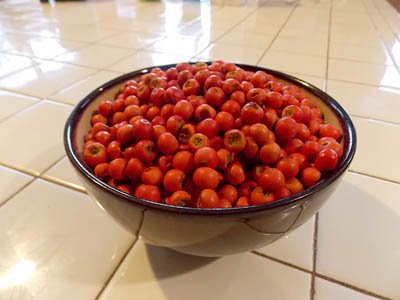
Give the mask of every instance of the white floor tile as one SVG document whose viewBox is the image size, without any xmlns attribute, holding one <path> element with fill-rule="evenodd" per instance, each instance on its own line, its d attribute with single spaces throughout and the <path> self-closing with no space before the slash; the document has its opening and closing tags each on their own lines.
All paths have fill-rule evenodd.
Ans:
<svg viewBox="0 0 400 300">
<path fill-rule="evenodd" d="M 41 176 L 44 178 L 54 180 L 61 182 L 83 191 L 85 190 L 81 183 L 75 170 L 72 166 L 68 158 L 64 157 L 46 172 Z"/>
<path fill-rule="evenodd" d="M 110 29 L 103 28 L 99 26 L 93 25 L 79 25 L 58 23 L 56 26 L 49 27 L 48 24 L 39 25 L 33 30 L 34 34 L 46 37 L 54 37 L 58 38 L 62 40 L 68 40 L 82 42 L 90 43 L 115 35 L 119 31 Z"/>
<path fill-rule="evenodd" d="M 400 299 L 400 290 L 398 285 L 400 258 L 399 254 L 400 246 L 400 240 L 396 237 L 400 236 L 400 204 L 398 200 L 400 191 L 400 185 L 348 172 L 338 188 L 321 210 L 319 217 L 317 264 L 317 272 L 393 299 Z M 375 159 L 370 156 L 369 161 Z"/>
<path fill-rule="evenodd" d="M 246 33 L 252 33 L 260 35 L 264 35 L 268 36 L 272 35 L 276 35 L 279 31 L 281 27 L 281 24 L 277 24 L 273 25 L 269 24 L 259 24 L 261 23 L 257 21 L 247 20 L 237 26 L 231 31 L 230 32 L 235 34 L 237 33 L 242 35 Z"/>
<path fill-rule="evenodd" d="M 108 81 L 118 77 L 122 73 L 107 71 L 99 71 L 61 90 L 55 94 L 50 96 L 50 99 L 75 105 L 91 92 L 100 86 Z"/>
<path fill-rule="evenodd" d="M 37 102 L 39 100 L 38 99 L 31 97 L 26 96 L 1 90 L 0 91 L 0 106 L 2 107 L 0 111 L 0 121 L 29 106 Z"/>
<path fill-rule="evenodd" d="M 36 174 L 40 173 L 63 156 L 64 152 L 62 134 L 65 122 L 72 108 L 69 106 L 52 102 L 44 101 L 35 105 L 21 113 L 10 118 L 0 124 L 0 140 L 8 142 L 3 143 L 0 149 L 0 161 L 5 164 L 10 165 L 27 170 Z"/>
<path fill-rule="evenodd" d="M 123 31 L 143 32 L 148 33 L 161 35 L 172 34 L 177 33 L 179 28 L 186 24 L 178 18 L 174 17 L 168 19 L 164 19 L 158 20 L 156 14 L 149 20 L 140 20 L 134 19 L 130 21 L 128 26 L 124 26 L 122 27 L 119 21 L 111 20 L 103 23 L 105 27 L 108 26 L 114 30 Z"/>
<path fill-rule="evenodd" d="M 96 70 L 57 62 L 47 61 L 40 64 L 15 73 L 0 80 L 0 87 L 10 90 L 27 94 L 38 97 L 45 98 L 75 82 L 95 72 Z"/>
<path fill-rule="evenodd" d="M 324 78 L 312 76 L 301 74 L 292 73 L 291 75 L 292 75 L 309 83 L 315 86 L 324 91 L 325 91 L 326 80 Z"/>
<path fill-rule="evenodd" d="M 357 141 L 357 149 L 355 157 L 349 169 L 366 174 L 400 182 L 400 160 L 397 158 L 400 145 L 400 139 L 396 138 L 400 136 L 400 125 L 356 117 L 351 117 L 354 123 L 356 128 L 358 140 Z"/>
<path fill-rule="evenodd" d="M 274 5 L 268 6 L 261 7 L 253 14 L 247 18 L 244 22 L 251 23 L 258 23 L 261 27 L 263 24 L 263 27 L 283 25 L 291 11 L 291 7 L 287 7 L 278 5 Z"/>
<path fill-rule="evenodd" d="M 344 12 L 344 13 L 348 12 L 361 13 L 366 13 L 365 8 L 362 3 L 361 1 L 335 1 L 337 2 L 333 3 L 333 7 L 334 11 Z"/>
<path fill-rule="evenodd" d="M 251 299 L 272 299 L 289 300 L 308 299 L 310 286 L 310 275 L 250 253 L 224 257 L 219 259 L 195 257 L 182 254 L 165 249 L 152 246 L 147 246 L 140 240 L 131 251 L 100 298 L 101 300 L 112 299 L 122 300 L 135 298 L 140 299 L 187 299 L 188 295 L 192 300 L 203 299 L 243 299 L 248 297 L 251 292 Z"/>
<path fill-rule="evenodd" d="M 167 37 L 160 40 L 156 42 L 150 46 L 145 49 L 151 51 L 170 53 L 173 54 L 192 57 L 207 47 L 210 43 L 210 39 L 204 38 L 186 38 L 181 36 L 179 37 Z"/>
<path fill-rule="evenodd" d="M 41 180 L 37 180 L 9 201 L 0 210 L 0 234 L 2 242 L 0 248 L 0 298 L 21 300 L 30 299 L 94 299 L 114 269 L 133 240 L 132 236 L 122 229 L 92 202 L 87 195 L 57 186 Z"/>
<path fill-rule="evenodd" d="M 207 59 L 216 60 L 221 59 L 225 61 L 235 62 L 249 64 L 256 64 L 261 57 L 265 49 L 260 48 L 256 48 L 248 46 L 233 46 L 230 44 L 219 42 L 217 42 L 210 45 L 209 47 L 199 54 L 197 56 L 203 59 Z"/>
<path fill-rule="evenodd" d="M 92 45 L 83 48 L 76 51 L 66 53 L 55 58 L 56 61 L 64 62 L 83 66 L 87 67 L 98 68 L 103 68 L 117 61 L 122 59 L 132 53 L 132 50 L 120 48 L 104 46 L 100 45 Z"/>
<path fill-rule="evenodd" d="M 400 95 L 400 90 L 396 89 L 381 87 L 375 87 L 352 83 L 338 81 L 332 80 L 328 80 L 328 93 L 343 105 L 347 112 L 360 116 L 392 122 L 400 123 L 400 116 L 397 112 L 400 111 L 400 103 L 399 99 Z"/>
<path fill-rule="evenodd" d="M 303 225 L 287 235 L 279 239 L 279 240 L 256 251 L 267 255 L 290 263 L 308 270 L 312 271 L 313 265 L 313 251 L 314 229 L 315 218 L 313 217 Z"/>
<path fill-rule="evenodd" d="M 331 79 L 343 80 L 357 83 L 361 83 L 373 85 L 379 85 L 400 88 L 400 77 L 399 73 L 394 66 L 387 66 L 372 64 L 358 62 L 352 61 L 348 61 L 336 59 L 330 59 L 329 61 L 328 78 Z"/>
<path fill-rule="evenodd" d="M 61 40 L 53 38 L 49 38 L 24 34 L 7 34 L 6 37 L 6 42 L 8 42 L 10 46 L 7 50 L 7 52 L 35 57 L 43 59 L 50 59 L 54 57 L 62 54 L 68 51 L 82 47 L 86 45 L 86 43 L 74 41 Z"/>
<path fill-rule="evenodd" d="M 176 33 L 170 34 L 170 36 L 179 36 L 195 38 L 204 38 L 213 41 L 215 40 L 227 32 L 229 30 L 221 29 L 217 29 L 210 26 L 210 24 L 206 23 L 202 23 L 201 21 L 197 21 L 182 27 L 178 29 Z"/>
<path fill-rule="evenodd" d="M 331 58 L 345 59 L 363 62 L 370 63 L 374 63 L 384 65 L 393 65 L 393 62 L 388 53 L 384 50 L 383 46 L 379 47 L 365 47 L 346 44 L 338 43 L 330 43 L 330 50 L 329 54 Z"/>
<path fill-rule="evenodd" d="M 39 61 L 28 57 L 11 54 L 4 53 L 0 53 L 0 77 L 4 77 L 6 75 L 22 69 L 26 68 L 34 64 Z"/>
<path fill-rule="evenodd" d="M 101 44 L 116 47 L 135 49 L 143 48 L 153 43 L 162 37 L 159 35 L 149 33 L 129 32 L 124 32 L 102 40 L 97 43 Z"/>
<path fill-rule="evenodd" d="M 330 39 L 332 43 L 338 43 L 351 45 L 361 47 L 374 47 L 381 46 L 381 42 L 379 36 L 373 33 L 367 33 L 339 31 L 331 31 Z"/>
<path fill-rule="evenodd" d="M 267 68 L 274 69 L 291 74 L 291 73 L 295 73 L 309 75 L 314 76 L 325 77 L 326 59 L 321 57 L 281 52 L 269 50 L 263 57 L 260 62 L 259 65 Z"/>
<path fill-rule="evenodd" d="M 218 42 L 221 42 L 225 44 L 230 44 L 234 45 L 243 46 L 266 49 L 271 43 L 275 35 L 269 35 L 259 34 L 251 32 L 236 31 L 232 31 L 218 39 Z"/>
<path fill-rule="evenodd" d="M 220 30 L 228 30 L 232 28 L 239 23 L 239 20 L 238 20 L 234 18 L 228 18 L 224 16 L 220 17 L 215 17 L 208 20 L 209 23 L 211 28 L 214 28 Z"/>
<path fill-rule="evenodd" d="M 367 295 L 351 289 L 342 286 L 325 280 L 324 279 L 316 278 L 315 283 L 315 293 L 314 300 L 335 300 L 339 299 L 354 300 L 373 300 L 378 298 L 372 297 Z"/>
<path fill-rule="evenodd" d="M 328 34 L 328 27 L 323 27 L 319 28 L 318 26 L 309 26 L 305 27 L 303 26 L 299 26 L 298 22 L 294 22 L 293 24 L 287 25 L 279 32 L 279 36 L 292 38 L 295 39 L 299 39 L 320 40 L 324 42 L 325 42 L 326 39 Z"/>
<path fill-rule="evenodd" d="M 164 53 L 145 51 L 139 51 L 132 55 L 111 65 L 106 68 L 109 70 L 125 73 L 131 72 L 142 68 L 159 65 L 175 63 L 187 61 L 191 58 L 189 57 L 182 56 L 171 54 Z"/>
<path fill-rule="evenodd" d="M 0 205 L 12 195 L 34 178 L 33 177 L 17 171 L 6 167 L 0 166 Z"/>
<path fill-rule="evenodd" d="M 300 39 L 296 39 L 289 37 L 279 36 L 273 43 L 270 50 L 303 54 L 310 55 L 314 55 L 319 56 L 326 57 L 327 53 L 327 38 L 325 42 L 318 40 Z"/>
</svg>

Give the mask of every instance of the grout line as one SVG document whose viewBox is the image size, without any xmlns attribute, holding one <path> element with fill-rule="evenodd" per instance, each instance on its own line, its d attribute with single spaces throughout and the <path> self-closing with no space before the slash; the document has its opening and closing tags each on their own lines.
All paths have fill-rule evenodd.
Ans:
<svg viewBox="0 0 400 300">
<path fill-rule="evenodd" d="M 318 239 L 319 212 L 317 212 L 315 216 L 314 224 L 313 247 L 313 254 L 311 282 L 310 295 L 310 300 L 315 300 L 316 288 L 315 284 L 316 268 L 317 259 Z M 332 22 L 333 6 L 333 2 L 334 1 L 330 0 L 329 11 L 328 27 L 327 48 L 326 58 L 325 75 L 324 86 L 323 90 L 327 93 L 328 85 L 329 64 L 330 58 L 330 48 L 331 38 Z"/>
<path fill-rule="evenodd" d="M 335 60 L 339 60 L 343 61 L 359 63 L 371 65 L 377 66 L 388 67 L 393 66 L 391 67 L 396 67 L 395 63 L 389 64 L 385 63 L 381 63 L 369 61 L 352 59 L 343 57 L 335 56 L 331 56 L 330 58 Z M 387 55 L 391 56 L 390 54 Z"/>
<path fill-rule="evenodd" d="M 367 83 L 359 82 L 355 81 L 351 81 L 343 79 L 335 78 L 329 78 L 326 80 L 331 80 L 348 83 L 365 86 L 379 88 L 387 88 L 395 90 L 400 91 L 400 87 L 396 87 L 384 85 L 379 85 Z M 313 75 L 303 74 L 298 73 L 299 75 L 314 76 L 312 77 L 324 78 Z"/>
<path fill-rule="evenodd" d="M 80 192 L 86 194 L 87 194 L 86 190 L 82 187 L 72 183 L 66 182 L 60 179 L 46 175 L 45 176 L 41 176 L 38 178 L 55 184 L 56 184 L 66 188 L 72 189 L 78 192 Z"/>
<path fill-rule="evenodd" d="M 35 102 L 28 105 L 20 110 L 17 111 L 1 119 L 0 120 L 0 124 L 19 114 L 20 113 L 25 112 L 25 111 L 30 109 L 34 106 L 43 101 L 42 99 L 38 100 L 35 100 Z"/>
<path fill-rule="evenodd" d="M 394 125 L 400 125 L 400 120 L 399 122 L 395 121 L 389 121 L 382 119 L 378 117 L 374 117 L 364 116 L 352 113 L 349 113 L 350 116 L 365 119 L 372 120 L 386 123 Z"/>
<path fill-rule="evenodd" d="M 19 189 L 14 193 L 10 196 L 5 199 L 1 204 L 0 202 L 0 208 L 4 206 L 7 203 L 11 201 L 13 197 L 17 195 L 20 192 L 27 187 L 37 179 L 43 179 L 46 181 L 53 183 L 58 183 L 56 182 L 42 178 L 40 177 L 60 161 L 66 156 L 62 156 L 62 157 L 58 159 L 53 163 L 51 164 L 41 172 L 40 173 L 36 172 L 31 172 L 27 170 L 20 169 L 15 167 L 11 167 L 8 165 L 0 162 L 0 166 L 1 165 L 6 167 L 17 171 L 28 175 L 32 177 L 34 177 L 30 181 L 21 188 Z M 74 188 L 67 186 L 72 189 Z M 57 184 L 60 185 L 62 184 Z"/>
<path fill-rule="evenodd" d="M 6 87 L 0 87 L 0 94 L 2 91 L 5 92 L 11 93 L 17 95 L 21 95 L 30 98 L 34 98 L 36 100 L 41 100 L 45 99 L 34 95 L 19 91 L 18 92 L 14 90 L 10 89 Z"/>
<path fill-rule="evenodd" d="M 139 240 L 139 235 L 144 219 L 144 214 L 146 210 L 147 209 L 144 209 L 141 214 L 141 219 L 137 230 L 135 234 L 134 235 L 136 238 L 131 246 L 129 247 L 124 255 L 113 271 L 110 275 L 108 279 L 104 282 L 103 286 L 98 293 L 94 300 L 98 300 L 102 295 L 109 284 L 116 274 L 128 255 Z"/>
<path fill-rule="evenodd" d="M 399 37 L 395 31 L 394 29 L 393 31 L 393 27 L 389 22 L 388 24 L 386 17 L 385 19 L 385 15 L 382 12 L 381 8 L 376 5 L 375 1 L 371 0 L 373 6 L 374 6 L 376 10 L 379 14 L 386 24 L 388 28 L 389 28 L 395 39 L 396 40 L 400 42 L 400 38 Z M 369 10 L 367 8 L 366 10 L 368 15 L 370 16 Z M 398 15 L 399 13 L 394 8 L 392 9 L 395 10 Z M 366 7 L 365 3 L 363 1 L 364 6 Z M 370 18 L 372 19 L 371 16 Z"/>
<path fill-rule="evenodd" d="M 43 100 L 46 98 L 43 98 L 37 95 L 31 94 L 24 92 L 18 91 L 2 86 L 0 86 L 0 88 L 1 90 L 16 94 L 17 94 L 28 97 L 35 98 L 39 100 Z M 0 80 L 2 79 L 1 77 Z M 20 71 L 22 71 L 21 69 Z"/>
<path fill-rule="evenodd" d="M 333 80 L 343 82 L 356 84 L 366 86 L 378 88 L 380 87 L 384 88 L 388 88 L 398 90 L 400 90 L 400 86 L 398 87 L 397 87 L 386 85 L 372 84 L 363 82 L 355 81 L 351 81 L 338 78 L 334 77 L 329 77 L 328 80 Z M 381 65 L 384 67 L 386 66 Z M 306 75 L 308 74 L 303 74 Z M 392 67 L 394 67 L 393 65 Z"/>
<path fill-rule="evenodd" d="M 273 261 L 298 270 L 309 274 L 312 275 L 312 271 L 306 269 L 291 263 L 285 261 L 265 254 L 257 251 L 250 251 L 250 253 L 266 258 Z"/>
<path fill-rule="evenodd" d="M 34 103 L 30 104 L 27 106 L 21 109 L 2 119 L 0 119 L 0 124 L 20 114 L 33 108 L 33 107 L 42 103 L 45 101 L 50 102 L 55 104 L 53 105 L 65 105 L 71 107 L 69 108 L 73 108 L 75 105 L 68 103 L 51 99 L 45 98 L 36 98 Z"/>
<path fill-rule="evenodd" d="M 317 252 L 318 240 L 317 242 L 318 236 L 318 228 L 319 214 L 318 211 L 315 215 L 314 226 L 313 246 L 313 251 L 312 272 L 311 281 L 310 296 L 310 300 L 314 300 L 315 294 L 316 293 L 315 286 L 316 263 L 317 261 Z"/>
<path fill-rule="evenodd" d="M 363 294 L 377 298 L 381 300 L 395 300 L 390 298 L 389 298 L 361 288 L 353 285 L 333 278 L 328 276 L 317 273 L 316 272 L 316 277 L 320 278 L 325 280 L 336 284 L 344 287 L 358 292 Z"/>
<path fill-rule="evenodd" d="M 114 62 L 113 63 L 102 68 L 99 70 L 111 70 L 107 68 L 117 63 L 141 51 L 158 52 L 164 54 L 168 54 L 173 55 L 170 53 L 158 51 L 154 51 L 153 49 L 148 49 L 153 45 L 161 40 L 168 38 L 168 34 L 164 33 L 161 34 L 153 32 L 145 32 L 148 34 L 158 35 L 159 37 L 152 42 L 136 49 L 128 48 L 134 52 Z M 186 23 L 176 28 L 180 30 L 193 24 L 201 19 L 201 15 Z M 121 33 L 119 32 L 111 36 L 100 39 L 96 41 L 99 45 L 108 46 L 100 43 L 103 41 L 106 39 L 117 36 L 117 35 Z M 129 31 L 126 33 L 141 33 L 138 31 Z M 125 49 L 129 49 L 127 48 L 119 47 L 114 47 L 116 48 Z M 178 34 L 178 36 L 184 36 L 179 34 Z M 190 57 L 189 55 L 188 58 Z"/>
<path fill-rule="evenodd" d="M 333 5 L 333 0 L 330 0 L 329 16 L 328 23 L 328 29 L 327 48 L 326 62 L 325 77 L 325 85 L 324 90 L 327 91 L 328 89 L 329 68 L 330 56 L 330 49 L 331 37 L 332 25 Z"/>
<path fill-rule="evenodd" d="M 34 171 L 31 171 L 22 167 L 18 167 L 18 166 L 11 164 L 6 163 L 8 162 L 1 162 L 0 160 L 0 166 L 1 166 L 12 169 L 19 172 L 23 173 L 27 175 L 35 177 L 39 176 L 39 173 Z"/>
<path fill-rule="evenodd" d="M 281 26 L 276 33 L 274 37 L 271 41 L 269 45 L 265 50 L 258 60 L 255 65 L 257 65 L 258 66 L 267 52 L 271 47 L 275 41 L 278 37 L 281 32 L 288 22 L 291 17 L 298 6 L 298 2 L 296 2 L 294 6 L 292 8 L 287 17 Z"/>
<path fill-rule="evenodd" d="M 41 173 L 33 172 L 26 169 L 21 168 L 1 162 L 0 161 L 0 166 L 22 173 L 34 178 L 35 179 L 41 179 L 48 182 L 57 184 L 58 185 L 83 193 L 87 194 L 86 190 L 83 188 L 76 185 L 72 183 L 66 182 L 61 179 L 53 177 L 44 174 L 48 171 L 53 167 L 66 156 L 64 154 L 64 156 L 51 165 L 47 168 Z"/>
<path fill-rule="evenodd" d="M 361 2 L 364 6 L 368 16 L 376 31 L 380 40 L 393 63 L 395 68 L 396 68 L 398 73 L 400 74 L 400 66 L 398 65 L 396 60 L 392 53 L 390 48 L 387 44 L 385 40 L 382 36 L 381 32 L 376 24 L 375 20 L 371 17 L 371 15 L 370 11 L 364 1 Z M 392 27 L 386 20 L 380 9 L 376 6 L 375 1 L 371 0 L 373 6 L 374 6 L 380 17 L 386 25 L 389 30 L 396 40 L 400 42 L 400 41 L 395 32 L 394 32 Z"/>
<path fill-rule="evenodd" d="M 29 181 L 18 189 L 4 200 L 4 201 L 0 203 L 0 209 L 13 198 L 23 190 L 27 187 L 33 182 L 36 180 L 36 177 L 34 177 Z"/>
<path fill-rule="evenodd" d="M 377 298 L 381 300 L 395 300 L 370 291 L 361 288 L 356 286 L 336 279 L 329 276 L 323 275 L 319 273 L 311 271 L 283 260 L 272 257 L 256 251 L 250 251 L 250 253 L 257 255 L 275 262 L 286 266 L 306 273 L 318 278 L 331 282 L 344 287 L 361 293 L 370 296 Z"/>
<path fill-rule="evenodd" d="M 39 62 L 34 62 L 30 65 L 21 69 L 15 70 L 11 72 L 0 76 L 0 80 L 2 80 L 19 72 L 21 72 L 38 65 L 39 65 L 43 62 L 42 60 Z M 3 50 L 0 54 L 3 53 L 11 55 L 15 55 L 17 54 L 5 53 Z M 32 59 L 32 57 L 24 56 L 23 57 Z M 3 89 L 4 89 L 4 87 L 0 87 Z M 21 56 L 23 55 L 19 55 L 17 56 Z"/>
<path fill-rule="evenodd" d="M 136 237 L 132 244 L 128 247 L 126 251 L 123 255 L 120 260 L 106 280 L 94 299 L 94 300 L 98 300 L 101 297 L 105 290 L 109 285 L 111 281 L 114 277 L 121 266 L 131 251 L 138 241 L 139 239 L 140 238 L 136 236 Z"/>
<path fill-rule="evenodd" d="M 43 99 L 46 99 L 52 96 L 53 95 L 57 94 L 66 88 L 71 86 L 81 81 L 85 80 L 99 72 L 103 70 L 104 69 L 99 69 L 91 67 L 84 66 L 75 64 L 71 64 L 64 62 L 49 60 L 52 62 L 64 64 L 77 67 L 83 67 L 88 69 L 92 69 L 94 71 L 81 78 L 66 85 L 59 89 L 54 92 L 50 93 L 52 94 L 47 96 Z M 52 100 L 52 101 L 56 102 L 53 100 Z M 73 106 L 75 106 L 74 104 Z"/>
<path fill-rule="evenodd" d="M 196 54 L 191 57 L 191 60 L 198 58 L 200 58 L 197 60 L 205 59 L 198 56 L 203 52 L 212 44 L 219 41 L 223 37 L 230 33 L 258 10 L 258 7 L 256 7 L 251 11 L 237 23 L 231 27 L 223 31 L 225 32 L 223 33 L 216 38 L 210 41 L 208 45 L 199 51 L 195 53 Z M 210 60 L 212 60 L 213 59 L 207 58 Z"/>
<path fill-rule="evenodd" d="M 386 178 L 375 175 L 370 174 L 361 172 L 360 171 L 352 170 L 351 167 L 348 171 L 352 173 L 358 174 L 360 175 L 367 176 L 372 178 L 381 180 L 389 182 L 396 184 L 400 184 L 400 181 L 398 181 L 391 179 Z"/>
</svg>

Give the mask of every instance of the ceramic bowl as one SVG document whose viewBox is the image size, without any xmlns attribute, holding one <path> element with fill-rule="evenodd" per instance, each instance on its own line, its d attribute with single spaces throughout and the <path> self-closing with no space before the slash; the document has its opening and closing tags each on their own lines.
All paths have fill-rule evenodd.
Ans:
<svg viewBox="0 0 400 300">
<path fill-rule="evenodd" d="M 325 121 L 339 126 L 342 130 L 344 152 L 335 171 L 330 173 L 314 186 L 289 197 L 265 204 L 240 208 L 218 209 L 203 209 L 171 206 L 164 204 L 151 202 L 120 192 L 95 177 L 87 165 L 82 161 L 82 149 L 84 142 L 84 135 L 89 131 L 91 114 L 103 99 L 113 99 L 124 82 L 147 72 L 153 67 L 146 68 L 123 75 L 102 85 L 87 96 L 75 107 L 66 124 L 64 138 L 67 155 L 89 195 L 116 221 L 133 234 L 142 238 L 147 243 L 172 249 L 181 252 L 194 255 L 216 257 L 257 249 L 275 241 L 300 226 L 312 217 L 329 198 L 337 187 L 342 177 L 352 160 L 356 149 L 356 132 L 349 116 L 337 101 L 316 87 L 298 78 L 276 71 L 253 66 L 237 64 L 248 71 L 263 70 L 275 76 L 278 80 L 299 86 L 306 95 L 314 100 L 325 116 Z M 164 70 L 174 65 L 157 66 Z"/>
</svg>

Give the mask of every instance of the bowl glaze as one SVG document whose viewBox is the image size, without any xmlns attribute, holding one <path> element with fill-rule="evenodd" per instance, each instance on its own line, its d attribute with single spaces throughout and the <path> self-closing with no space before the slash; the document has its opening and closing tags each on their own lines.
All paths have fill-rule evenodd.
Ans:
<svg viewBox="0 0 400 300">
<path fill-rule="evenodd" d="M 104 210 L 126 229 L 136 236 L 141 236 L 146 243 L 173 249 L 177 251 L 194 255 L 216 257 L 257 249 L 275 241 L 292 230 L 300 226 L 313 216 L 326 201 L 336 188 L 354 156 L 356 148 L 356 133 L 350 117 L 334 99 L 316 87 L 302 80 L 280 72 L 255 66 L 236 64 L 244 69 L 251 71 L 262 70 L 275 76 L 278 80 L 299 86 L 308 97 L 313 99 L 324 114 L 326 122 L 339 126 L 342 130 L 344 152 L 337 168 L 314 186 L 289 197 L 265 204 L 240 208 L 218 209 L 203 209 L 171 206 L 164 204 L 151 202 L 131 196 L 109 186 L 94 176 L 82 159 L 82 149 L 84 142 L 84 135 L 90 130 L 90 117 L 100 102 L 105 99 L 113 99 L 125 81 L 149 72 L 152 67 L 146 68 L 123 75 L 102 85 L 87 96 L 76 106 L 66 123 L 64 135 L 64 142 L 67 155 L 88 193 L 97 203 Z M 165 69 L 175 65 L 156 66 Z"/>
</svg>

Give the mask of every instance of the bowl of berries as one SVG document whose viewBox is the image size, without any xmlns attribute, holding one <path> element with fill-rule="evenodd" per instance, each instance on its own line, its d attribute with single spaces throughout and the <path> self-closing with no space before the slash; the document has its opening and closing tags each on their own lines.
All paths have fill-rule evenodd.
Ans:
<svg viewBox="0 0 400 300">
<path fill-rule="evenodd" d="M 338 102 L 321 90 L 302 80 L 281 72 L 254 66 L 215 61 L 211 62 L 182 63 L 145 68 L 121 76 L 104 84 L 89 94 L 75 107 L 65 125 L 64 140 L 67 155 L 88 193 L 103 210 L 134 235 L 142 237 L 145 242 L 193 255 L 216 257 L 252 250 L 271 243 L 300 226 L 314 215 L 334 191 L 351 162 L 356 151 L 356 133 L 351 119 Z"/>
</svg>

